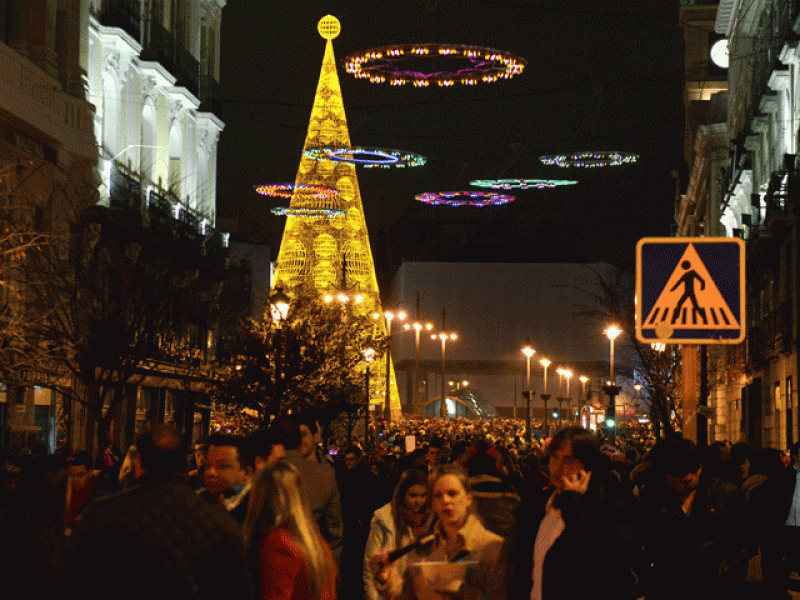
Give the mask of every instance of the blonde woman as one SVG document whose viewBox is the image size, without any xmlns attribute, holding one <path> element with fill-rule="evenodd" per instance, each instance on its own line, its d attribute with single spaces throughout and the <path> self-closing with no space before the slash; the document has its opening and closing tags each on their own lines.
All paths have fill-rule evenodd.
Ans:
<svg viewBox="0 0 800 600">
<path fill-rule="evenodd" d="M 372 517 L 370 531 L 366 546 L 365 553 L 363 574 L 366 600 L 379 600 L 369 561 L 372 555 L 384 549 L 393 550 L 407 545 L 429 532 L 432 513 L 428 496 L 428 475 L 417 469 L 410 469 L 402 474 L 395 488 L 392 501 L 376 511 Z M 400 572 L 404 571 L 408 557 L 404 556 L 397 560 L 397 567 Z"/>
<path fill-rule="evenodd" d="M 336 600 L 336 568 L 330 548 L 322 538 L 314 521 L 298 470 L 288 462 L 280 461 L 261 471 L 253 485 L 247 514 L 242 529 L 243 538 L 257 592 L 255 597 L 264 600 Z"/>
<path fill-rule="evenodd" d="M 450 464 L 441 467 L 431 484 L 431 503 L 436 519 L 433 529 L 434 538 L 432 542 L 410 553 L 403 573 L 397 568 L 397 561 L 389 563 L 389 551 L 385 549 L 370 556 L 370 566 L 378 593 L 384 600 L 451 600 L 455 599 L 474 600 L 502 600 L 506 598 L 509 568 L 504 538 L 486 529 L 474 511 L 472 492 L 466 475 L 460 467 Z M 460 571 L 454 563 L 466 563 Z"/>
</svg>

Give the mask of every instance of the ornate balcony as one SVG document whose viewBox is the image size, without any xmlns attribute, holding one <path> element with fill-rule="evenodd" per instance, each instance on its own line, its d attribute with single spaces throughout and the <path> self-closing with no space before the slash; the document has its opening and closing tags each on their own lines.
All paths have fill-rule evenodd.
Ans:
<svg viewBox="0 0 800 600">
<path fill-rule="evenodd" d="M 141 27 L 140 4 L 140 0 L 117 0 L 106 5 L 103 10 L 100 16 L 100 23 L 105 26 L 119 28 L 129 34 L 132 38 L 138 42 L 141 38 Z"/>
<path fill-rule="evenodd" d="M 145 32 L 141 56 L 143 60 L 154 61 L 158 62 L 176 77 L 176 85 L 184 87 L 195 96 L 199 95 L 199 61 L 175 39 L 172 33 L 157 21 L 150 19 L 145 22 Z"/>
</svg>

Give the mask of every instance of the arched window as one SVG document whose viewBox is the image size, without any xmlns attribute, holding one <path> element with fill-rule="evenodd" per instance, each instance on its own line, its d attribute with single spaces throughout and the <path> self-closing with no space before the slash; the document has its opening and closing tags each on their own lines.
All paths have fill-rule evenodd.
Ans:
<svg viewBox="0 0 800 600">
<path fill-rule="evenodd" d="M 141 133 L 140 137 L 141 141 L 140 156 L 140 173 L 143 179 L 154 180 L 156 154 L 157 150 L 155 116 L 155 111 L 151 102 L 147 102 L 143 108 L 141 120 Z"/>
<path fill-rule="evenodd" d="M 169 178 L 168 180 L 169 190 L 174 193 L 177 198 L 181 198 L 181 190 L 182 176 L 181 172 L 182 140 L 182 136 L 178 120 L 171 127 L 169 138 Z"/>
</svg>

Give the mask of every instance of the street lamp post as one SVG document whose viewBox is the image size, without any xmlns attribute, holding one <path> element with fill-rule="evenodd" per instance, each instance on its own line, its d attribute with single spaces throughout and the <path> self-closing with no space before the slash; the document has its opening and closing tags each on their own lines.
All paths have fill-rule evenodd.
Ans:
<svg viewBox="0 0 800 600">
<path fill-rule="evenodd" d="M 433 324 L 431 323 L 425 323 L 415 322 L 412 324 L 405 324 L 404 328 L 409 331 L 412 327 L 415 331 L 415 352 L 414 375 L 414 390 L 412 400 L 412 409 L 414 415 L 419 414 L 419 372 L 420 350 L 420 333 L 423 328 L 428 330 L 432 330 Z"/>
<path fill-rule="evenodd" d="M 586 406 L 588 403 L 588 399 L 586 396 L 586 385 L 589 379 L 586 375 L 580 375 L 579 379 L 582 385 L 581 398 L 579 402 L 579 406 Z M 579 409 L 579 412 L 582 412 L 583 409 Z M 579 421 L 581 419 L 578 417 Z"/>
<path fill-rule="evenodd" d="M 542 358 L 539 363 L 544 367 L 543 388 L 543 392 L 541 395 L 544 405 L 544 419 L 542 425 L 542 436 L 546 439 L 548 435 L 548 426 L 547 403 L 551 395 L 547 393 L 547 369 L 552 362 L 546 358 Z"/>
<path fill-rule="evenodd" d="M 274 291 L 269 297 L 270 307 L 270 313 L 277 330 L 277 347 L 274 352 L 275 370 L 274 374 L 275 384 L 274 392 L 269 411 L 270 415 L 278 415 L 283 401 L 283 378 L 282 357 L 284 341 L 283 340 L 283 327 L 286 321 L 288 314 L 290 302 L 290 298 L 286 295 L 280 287 L 276 287 Z"/>
<path fill-rule="evenodd" d="M 604 332 L 610 341 L 610 379 L 603 388 L 609 397 L 609 405 L 606 412 L 606 424 L 611 439 L 614 440 L 616 425 L 615 418 L 615 397 L 619 394 L 621 387 L 615 384 L 614 361 L 614 341 L 622 331 L 615 325 L 610 325 Z"/>
<path fill-rule="evenodd" d="M 388 422 L 392 421 L 391 406 L 391 384 L 391 329 L 392 321 L 396 318 L 402 321 L 407 317 L 406 313 L 402 310 L 396 313 L 389 311 L 384 311 L 383 315 L 385 319 L 386 329 L 386 357 L 385 380 L 385 394 L 383 412 L 383 418 Z"/>
<path fill-rule="evenodd" d="M 364 437 L 365 449 L 367 445 L 369 434 L 370 406 L 370 368 L 375 356 L 375 350 L 371 348 L 367 348 L 363 350 L 366 365 L 365 374 L 365 415 L 364 419 L 365 433 Z"/>
<path fill-rule="evenodd" d="M 441 383 L 440 418 L 446 418 L 448 414 L 445 396 L 445 377 L 446 343 L 448 339 L 453 340 L 457 340 L 457 334 L 453 333 L 440 332 L 439 334 L 432 334 L 430 339 L 437 339 L 441 340 Z"/>
<path fill-rule="evenodd" d="M 570 404 L 570 380 L 573 374 L 570 369 L 564 369 L 564 376 L 566 380 L 566 396 L 564 399 L 567 403 L 568 408 Z M 561 402 L 559 402 L 559 418 L 563 420 L 563 416 L 561 412 Z"/>
<path fill-rule="evenodd" d="M 526 441 L 529 445 L 532 439 L 531 422 L 531 401 L 532 393 L 531 388 L 530 365 L 531 358 L 536 351 L 530 346 L 529 340 L 527 340 L 527 345 L 521 349 L 526 358 L 526 385 L 527 389 L 526 406 Z"/>
</svg>

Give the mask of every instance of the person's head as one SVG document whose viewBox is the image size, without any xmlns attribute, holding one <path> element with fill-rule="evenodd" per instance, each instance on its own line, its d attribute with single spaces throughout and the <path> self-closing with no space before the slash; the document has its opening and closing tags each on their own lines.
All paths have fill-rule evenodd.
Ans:
<svg viewBox="0 0 800 600">
<path fill-rule="evenodd" d="M 245 547 L 252 557 L 257 554 L 261 537 L 279 526 L 285 527 L 299 546 L 305 559 L 312 590 L 312 598 L 320 598 L 327 579 L 332 576 L 328 568 L 327 556 L 319 536 L 301 476 L 297 468 L 285 461 L 281 460 L 259 472 L 253 485 L 247 514 L 242 527 L 242 533 Z"/>
<path fill-rule="evenodd" d="M 432 507 L 445 530 L 456 530 L 462 527 L 473 509 L 473 498 L 470 485 L 466 475 L 458 466 L 450 464 L 441 467 L 431 485 Z"/>
<path fill-rule="evenodd" d="M 443 452 L 444 440 L 438 437 L 431 440 L 427 450 L 427 460 L 429 467 L 437 467 L 441 464 Z"/>
<path fill-rule="evenodd" d="M 155 425 L 138 436 L 135 445 L 138 452 L 138 460 L 134 460 L 135 478 L 139 479 L 145 472 L 149 477 L 156 478 L 185 472 L 186 466 L 186 457 L 180 435 L 174 428 L 166 425 Z"/>
<path fill-rule="evenodd" d="M 743 480 L 748 478 L 752 474 L 752 464 L 754 452 L 750 445 L 745 442 L 739 442 L 731 446 L 730 453 L 730 457 L 729 462 L 731 467 L 735 470 L 735 474 Z"/>
<path fill-rule="evenodd" d="M 244 485 L 247 480 L 246 468 L 242 456 L 243 440 L 240 436 L 224 434 L 215 434 L 209 437 L 209 446 L 207 451 L 204 477 L 206 489 L 215 497 L 236 486 Z"/>
<path fill-rule="evenodd" d="M 344 459 L 346 467 L 349 470 L 356 469 L 361 461 L 361 457 L 362 453 L 361 449 L 356 446 L 350 446 L 345 449 L 344 454 Z"/>
<path fill-rule="evenodd" d="M 469 456 L 470 444 L 464 440 L 458 440 L 453 445 L 451 451 L 451 462 L 462 466 L 465 466 Z"/>
<path fill-rule="evenodd" d="M 298 421 L 289 417 L 278 417 L 270 424 L 269 429 L 275 437 L 277 442 L 283 445 L 286 450 L 299 450 L 303 442 L 303 436 Z"/>
<path fill-rule="evenodd" d="M 296 419 L 301 435 L 301 442 L 299 449 L 305 458 L 309 458 L 314 454 L 316 446 L 316 436 L 318 429 L 316 423 L 313 419 L 305 417 L 297 417 Z"/>
<path fill-rule="evenodd" d="M 84 487 L 88 482 L 91 474 L 93 461 L 90 454 L 84 450 L 78 450 L 69 456 L 67 463 L 69 471 L 69 477 L 71 485 L 75 488 L 80 489 Z"/>
<path fill-rule="evenodd" d="M 699 486 L 700 477 L 702 470 L 702 453 L 695 443 L 685 438 L 673 438 L 662 443 L 658 449 L 654 449 L 653 458 L 657 467 L 664 477 L 667 484 L 683 499 Z"/>
<path fill-rule="evenodd" d="M 576 476 L 582 471 L 591 472 L 590 486 L 595 487 L 598 483 L 609 460 L 603 454 L 599 440 L 590 432 L 580 427 L 567 427 L 562 429 L 552 438 L 548 448 L 548 456 L 549 476 L 551 484 L 558 490 L 564 489 L 565 479 Z"/>
<path fill-rule="evenodd" d="M 793 444 L 790 448 L 790 457 L 792 461 L 796 464 L 800 463 L 800 441 Z"/>
<path fill-rule="evenodd" d="M 486 475 L 494 477 L 497 477 L 499 474 L 496 461 L 494 457 L 485 452 L 478 452 L 467 461 L 467 468 L 469 476 L 472 477 L 480 475 Z"/>
<path fill-rule="evenodd" d="M 118 480 L 122 489 L 126 489 L 135 484 L 137 471 L 136 468 L 136 464 L 141 464 L 138 450 L 135 445 L 131 445 L 123 460 L 118 476 Z"/>
<path fill-rule="evenodd" d="M 205 463 L 205 458 L 207 450 L 208 445 L 206 439 L 198 439 L 194 444 L 194 454 L 195 464 L 197 468 L 202 467 Z"/>
<path fill-rule="evenodd" d="M 426 512 L 429 507 L 428 486 L 428 478 L 426 474 L 418 469 L 409 469 L 402 474 L 395 488 L 392 501 L 393 511 L 398 522 L 402 509 L 406 509 L 416 513 Z"/>
<path fill-rule="evenodd" d="M 257 429 L 246 438 L 242 451 L 242 459 L 249 474 L 253 476 L 264 467 L 269 466 L 273 464 L 285 456 L 285 449 L 283 444 L 279 443 L 275 434 L 269 429 Z"/>
</svg>

